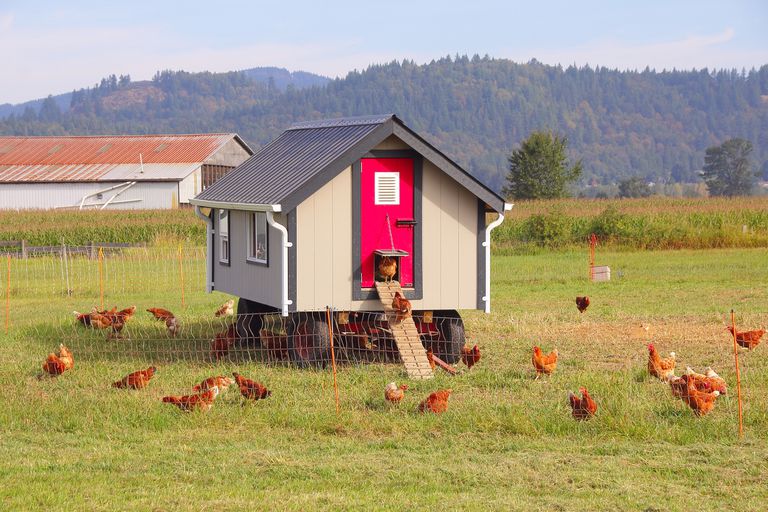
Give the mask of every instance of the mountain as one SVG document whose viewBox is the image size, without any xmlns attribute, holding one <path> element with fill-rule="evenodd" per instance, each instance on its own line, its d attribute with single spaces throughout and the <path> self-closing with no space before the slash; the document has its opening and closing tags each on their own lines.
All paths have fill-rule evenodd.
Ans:
<svg viewBox="0 0 768 512">
<path fill-rule="evenodd" d="M 158 72 L 150 82 L 131 82 L 111 76 L 96 87 L 72 92 L 70 106 L 63 108 L 52 98 L 44 100 L 38 113 L 15 114 L 0 122 L 0 133 L 22 135 L 73 134 L 237 132 L 256 149 L 270 140 L 296 120 L 392 112 L 484 182 L 500 191 L 506 174 L 506 157 L 534 130 L 552 130 L 568 137 L 570 158 L 583 160 L 584 171 L 581 186 L 607 185 L 635 175 L 656 183 L 697 182 L 706 148 L 733 137 L 742 137 L 754 143 L 753 162 L 756 169 L 768 169 L 768 64 L 757 70 L 621 71 L 604 68 L 547 66 L 535 61 L 523 64 L 477 56 L 440 59 L 421 66 L 408 61 L 377 65 L 334 80 L 301 88 L 298 75 L 283 70 L 218 73 Z"/>
<path fill-rule="evenodd" d="M 331 80 L 330 78 L 302 71 L 291 72 L 284 68 L 270 67 L 258 67 L 241 71 L 248 77 L 258 82 L 269 84 L 270 82 L 281 91 L 285 91 L 288 87 L 292 87 L 296 89 L 303 89 L 317 86 L 318 87 L 324 86 Z"/>
</svg>

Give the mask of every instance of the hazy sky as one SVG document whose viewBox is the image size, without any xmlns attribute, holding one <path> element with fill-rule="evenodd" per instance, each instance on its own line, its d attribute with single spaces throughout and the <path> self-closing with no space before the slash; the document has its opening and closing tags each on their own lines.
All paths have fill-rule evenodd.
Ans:
<svg viewBox="0 0 768 512">
<path fill-rule="evenodd" d="M 613 68 L 752 68 L 768 63 L 768 0 L 731 0 L 541 1 L 411 1 L 389 0 L 384 2 L 296 0 L 277 2 L 134 0 L 118 2 L 90 1 L 0 0 L 0 103 L 16 103 L 92 85 L 108 74 L 130 74 L 133 80 L 149 79 L 158 69 L 226 71 L 259 66 L 275 66 L 308 71 L 333 77 L 377 63 L 406 58 L 422 63 L 450 54 L 478 54 L 524 62 L 534 58 L 548 64 L 602 65 Z"/>
</svg>

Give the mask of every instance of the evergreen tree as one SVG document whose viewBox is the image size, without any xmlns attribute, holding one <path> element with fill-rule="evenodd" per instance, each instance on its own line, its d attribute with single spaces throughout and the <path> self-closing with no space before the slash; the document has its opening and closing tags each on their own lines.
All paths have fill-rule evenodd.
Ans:
<svg viewBox="0 0 768 512">
<path fill-rule="evenodd" d="M 752 170 L 749 158 L 752 150 L 752 143 L 743 139 L 735 138 L 726 141 L 718 146 L 709 147 L 706 151 L 704 168 L 701 175 L 708 188 L 710 195 L 717 196 L 736 196 L 749 194 L 754 184 L 756 175 Z"/>
<path fill-rule="evenodd" d="M 566 155 L 567 139 L 548 132 L 537 132 L 532 133 L 522 144 L 520 149 L 515 150 L 509 158 L 509 172 L 507 176 L 507 184 L 504 188 L 504 194 L 515 199 L 531 199 L 567 197 L 569 193 L 567 186 L 581 175 L 582 165 L 580 160 L 569 168 Z"/>
</svg>

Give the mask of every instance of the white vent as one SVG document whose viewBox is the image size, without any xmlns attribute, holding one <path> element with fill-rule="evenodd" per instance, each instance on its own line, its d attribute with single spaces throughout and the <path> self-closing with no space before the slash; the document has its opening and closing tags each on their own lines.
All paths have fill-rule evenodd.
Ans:
<svg viewBox="0 0 768 512">
<path fill-rule="evenodd" d="M 375 205 L 400 205 L 400 177 L 399 172 L 374 172 L 375 190 Z"/>
</svg>

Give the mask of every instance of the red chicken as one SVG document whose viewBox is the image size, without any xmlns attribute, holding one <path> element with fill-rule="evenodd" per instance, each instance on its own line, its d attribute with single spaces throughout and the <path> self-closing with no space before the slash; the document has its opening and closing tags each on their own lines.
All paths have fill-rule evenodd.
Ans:
<svg viewBox="0 0 768 512">
<path fill-rule="evenodd" d="M 175 317 L 173 313 L 165 309 L 161 308 L 150 308 L 146 310 L 146 311 L 152 314 L 156 320 L 165 320 Z"/>
<path fill-rule="evenodd" d="M 438 414 L 446 412 L 448 407 L 448 401 L 453 389 L 447 389 L 445 390 L 440 390 L 432 393 L 424 400 L 419 405 L 418 411 L 422 413 L 430 412 Z"/>
<path fill-rule="evenodd" d="M 214 387 L 218 387 L 220 392 L 224 392 L 229 386 L 235 382 L 232 378 L 221 376 L 214 376 L 206 379 L 192 388 L 193 391 L 198 392 L 206 391 Z"/>
<path fill-rule="evenodd" d="M 551 375 L 556 370 L 559 353 L 555 347 L 549 354 L 544 354 L 539 346 L 534 346 L 533 349 L 532 362 L 536 372 L 536 380 L 543 374 Z"/>
<path fill-rule="evenodd" d="M 390 402 L 395 403 L 399 403 L 404 397 L 404 391 L 408 389 L 408 385 L 402 385 L 398 386 L 395 382 L 390 382 L 385 388 L 385 399 Z"/>
<path fill-rule="evenodd" d="M 571 406 L 573 418 L 577 420 L 587 420 L 594 416 L 597 410 L 597 405 L 596 403 L 589 394 L 586 387 L 580 387 L 578 391 L 582 394 L 581 398 L 569 391 L 569 402 Z"/>
<path fill-rule="evenodd" d="M 170 403 L 177 406 L 181 410 L 187 412 L 194 410 L 201 410 L 205 411 L 209 410 L 219 393 L 219 388 L 215 386 L 207 390 L 198 394 L 179 396 L 166 396 L 162 398 L 162 402 L 166 403 Z"/>
<path fill-rule="evenodd" d="M 145 388 L 153 377 L 157 370 L 156 367 L 152 366 L 144 370 L 140 370 L 129 374 L 122 379 L 113 383 L 112 387 L 123 389 L 141 389 Z"/>
<path fill-rule="evenodd" d="M 228 329 L 217 334 L 211 343 L 211 357 L 217 361 L 221 358 L 227 356 L 231 348 L 234 344 L 237 338 L 237 333 L 234 325 L 228 328 Z"/>
<path fill-rule="evenodd" d="M 480 359 L 481 355 L 479 347 L 475 344 L 471 349 L 467 346 L 462 347 L 461 354 L 461 360 L 467 367 L 469 369 L 477 363 Z"/>
<path fill-rule="evenodd" d="M 64 344 L 60 344 L 58 354 L 54 353 L 49 354 L 42 366 L 43 371 L 52 376 L 57 376 L 62 374 L 66 371 L 72 369 L 74 365 L 74 359 L 72 354 Z"/>
<path fill-rule="evenodd" d="M 765 332 L 764 328 L 759 330 L 745 331 L 736 331 L 735 335 L 736 337 L 736 343 L 743 348 L 750 350 L 754 349 L 760 342 Z M 732 326 L 726 326 L 733 336 L 734 330 Z"/>
<path fill-rule="evenodd" d="M 577 296 L 576 299 L 576 304 L 578 309 L 580 313 L 582 313 L 588 308 L 590 304 L 590 300 L 588 296 L 582 296 L 584 297 Z"/>
<path fill-rule="evenodd" d="M 412 316 L 412 306 L 409 300 L 408 300 L 399 292 L 395 292 L 393 301 L 392 303 L 392 307 L 396 314 L 396 322 L 400 322 L 405 319 Z"/>
<path fill-rule="evenodd" d="M 676 355 L 674 352 L 670 352 L 670 358 L 661 358 L 652 342 L 647 345 L 649 354 L 648 359 L 648 370 L 650 374 L 664 381 L 667 381 L 674 376 L 674 370 L 676 363 Z"/>
<path fill-rule="evenodd" d="M 238 373 L 234 372 L 232 373 L 243 397 L 253 400 L 265 399 L 271 396 L 271 391 L 266 388 L 263 384 L 244 377 Z"/>
</svg>

